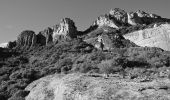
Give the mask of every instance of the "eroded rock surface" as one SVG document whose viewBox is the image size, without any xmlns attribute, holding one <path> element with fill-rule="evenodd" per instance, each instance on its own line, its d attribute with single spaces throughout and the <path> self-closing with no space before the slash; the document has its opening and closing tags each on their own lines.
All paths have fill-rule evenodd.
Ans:
<svg viewBox="0 0 170 100">
<path fill-rule="evenodd" d="M 52 36 L 53 32 L 52 28 L 49 27 L 47 28 L 43 31 L 42 31 L 37 35 L 37 39 L 38 43 L 43 44 L 41 45 L 46 45 L 52 42 L 53 40 Z"/>
<path fill-rule="evenodd" d="M 21 32 L 22 33 L 18 36 L 17 41 L 17 46 L 20 47 L 28 48 L 36 45 L 37 41 L 37 38 L 35 32 L 30 30 L 28 30 Z"/>
<path fill-rule="evenodd" d="M 123 79 L 119 77 L 116 77 L 108 75 L 94 75 L 74 74 L 70 74 L 65 76 L 59 75 L 53 75 L 42 78 L 32 83 L 24 90 L 29 91 L 30 91 L 29 95 L 26 98 L 26 100 L 78 100 L 169 100 L 170 98 L 170 93 L 168 92 L 170 88 L 170 80 L 168 79 L 157 79 L 150 81 L 146 82 L 134 81 L 127 79 Z"/>
<path fill-rule="evenodd" d="M 163 24 L 159 26 L 155 25 L 154 26 L 153 28 L 150 28 L 142 30 L 137 31 L 124 35 L 125 38 L 128 39 L 133 42 L 140 46 L 157 47 L 162 48 L 162 49 L 170 51 L 170 44 L 169 46 L 170 42 L 170 24 Z"/>
<path fill-rule="evenodd" d="M 55 26 L 53 30 L 54 30 L 53 35 L 53 41 L 55 42 L 59 40 L 61 39 L 59 38 L 69 38 L 67 37 L 72 38 L 76 37 L 77 31 L 77 29 L 74 22 L 72 22 L 74 21 L 68 18 L 65 18 L 64 20 L 63 18 L 60 24 Z"/>
</svg>

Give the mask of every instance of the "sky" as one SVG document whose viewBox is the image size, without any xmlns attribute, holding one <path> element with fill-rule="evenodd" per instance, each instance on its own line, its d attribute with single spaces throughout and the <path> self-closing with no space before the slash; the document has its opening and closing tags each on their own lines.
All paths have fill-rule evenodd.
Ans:
<svg viewBox="0 0 170 100">
<path fill-rule="evenodd" d="M 36 32 L 36 34 L 47 27 L 50 27 L 54 25 L 59 23 L 62 18 L 68 17 L 74 20 L 76 26 L 77 26 L 78 30 L 84 30 L 88 28 L 98 16 L 108 13 L 111 9 L 118 8 L 124 9 L 124 10 L 128 12 L 132 11 L 143 10 L 150 13 L 154 13 L 166 18 L 170 18 L 170 0 L 0 0 L 0 43 L 2 43 L 16 40 L 18 35 L 24 30 L 32 30 Z"/>
</svg>

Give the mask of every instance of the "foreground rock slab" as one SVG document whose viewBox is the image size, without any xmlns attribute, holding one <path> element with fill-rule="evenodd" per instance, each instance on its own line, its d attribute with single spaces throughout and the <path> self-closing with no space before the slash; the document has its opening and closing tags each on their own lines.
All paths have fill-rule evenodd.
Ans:
<svg viewBox="0 0 170 100">
<path fill-rule="evenodd" d="M 149 81 L 134 81 L 127 79 L 125 79 L 118 77 L 111 76 L 107 77 L 103 75 L 95 75 L 75 74 L 70 74 L 68 75 L 53 75 L 42 78 L 36 81 L 35 81 L 26 87 L 25 91 L 30 91 L 29 95 L 26 98 L 26 100 L 170 100 L 170 80 L 168 79 L 160 79 Z"/>
</svg>

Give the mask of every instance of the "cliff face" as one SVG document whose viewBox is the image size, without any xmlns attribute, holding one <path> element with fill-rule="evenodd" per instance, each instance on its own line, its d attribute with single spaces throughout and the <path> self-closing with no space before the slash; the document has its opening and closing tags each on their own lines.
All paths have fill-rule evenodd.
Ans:
<svg viewBox="0 0 170 100">
<path fill-rule="evenodd" d="M 37 39 L 38 43 L 43 44 L 41 45 L 46 45 L 52 42 L 54 40 L 52 38 L 53 30 L 49 27 L 47 28 L 43 31 L 42 31 L 37 35 Z"/>
<path fill-rule="evenodd" d="M 29 48 L 36 45 L 37 41 L 37 38 L 35 32 L 34 32 L 30 30 L 28 30 L 21 32 L 22 33 L 18 36 L 17 41 L 17 47 L 25 48 Z"/>
<path fill-rule="evenodd" d="M 72 22 L 74 21 L 69 18 L 64 18 L 66 19 L 62 19 L 61 23 L 53 28 L 54 32 L 53 30 L 53 41 L 55 42 L 59 40 L 60 40 L 61 37 L 65 38 L 69 38 L 67 37 L 72 38 L 76 37 L 77 31 L 77 29 L 74 22 Z"/>
<path fill-rule="evenodd" d="M 127 39 L 128 39 L 133 42 L 140 46 L 157 47 L 162 48 L 162 49 L 170 51 L 170 44 L 169 46 L 170 42 L 170 24 L 163 24 L 159 26 L 155 25 L 155 27 L 142 30 L 133 32 L 125 35 L 123 36 Z"/>
</svg>

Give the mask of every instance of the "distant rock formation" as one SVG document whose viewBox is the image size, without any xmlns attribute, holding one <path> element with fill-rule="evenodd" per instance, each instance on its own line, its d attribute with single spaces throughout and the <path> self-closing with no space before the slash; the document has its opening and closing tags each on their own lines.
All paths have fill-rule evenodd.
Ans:
<svg viewBox="0 0 170 100">
<path fill-rule="evenodd" d="M 113 9 L 109 12 L 110 13 L 103 16 L 98 17 L 96 21 L 95 20 L 94 25 L 98 25 L 99 27 L 103 26 L 107 26 L 115 28 L 119 28 L 123 26 L 136 25 L 140 24 L 141 25 L 147 25 L 158 22 L 170 22 L 170 20 L 165 18 L 162 18 L 162 17 L 155 14 L 146 13 L 146 12 L 140 10 L 135 12 L 126 12 L 123 10 L 119 8 L 114 8 L 116 9 Z"/>
<path fill-rule="evenodd" d="M 66 18 L 62 19 L 62 20 L 60 24 L 55 26 L 54 28 L 53 26 L 53 42 L 55 42 L 61 39 L 62 37 L 62 39 L 65 38 L 63 39 L 72 38 L 76 37 L 77 33 L 77 29 L 75 25 L 74 21 L 69 18 Z"/>
<path fill-rule="evenodd" d="M 36 45 L 37 41 L 37 38 L 35 32 L 30 30 L 26 30 L 22 32 L 21 33 L 18 37 L 17 40 L 17 47 L 24 48 L 29 48 Z"/>
<path fill-rule="evenodd" d="M 162 49 L 170 51 L 170 24 L 165 24 L 159 25 L 159 26 L 155 24 L 154 27 L 145 29 L 143 30 L 136 31 L 131 33 L 129 33 L 123 36 L 127 39 L 128 39 L 133 42 L 140 46 L 157 47 L 162 48 Z"/>
<path fill-rule="evenodd" d="M 162 17 L 155 14 L 153 14 L 147 13 L 143 11 L 131 12 L 126 12 L 126 11 L 119 8 L 114 8 L 116 9 L 113 9 L 107 14 L 99 16 L 94 22 L 87 30 L 83 31 L 78 31 L 76 26 L 75 25 L 74 21 L 69 18 L 66 18 L 62 19 L 60 23 L 55 25 L 51 28 L 49 27 L 40 32 L 36 35 L 33 31 L 27 30 L 22 32 L 18 37 L 17 42 L 16 40 L 17 47 L 31 47 L 35 45 L 35 44 L 46 45 L 50 43 L 56 43 L 74 39 L 75 38 L 81 38 L 88 43 L 92 44 L 96 47 L 102 49 L 109 49 L 115 47 L 115 43 L 119 43 L 118 42 L 117 40 L 121 40 L 119 44 L 120 44 L 123 46 L 124 44 L 121 44 L 122 39 L 127 46 L 127 43 L 130 43 L 131 47 L 132 45 L 133 44 L 129 42 L 125 42 L 127 40 L 123 38 L 120 39 L 121 36 L 116 34 L 118 33 L 113 30 L 118 30 L 122 31 L 119 33 L 124 34 L 128 33 L 126 32 L 131 32 L 134 30 L 139 30 L 138 28 L 142 29 L 143 28 L 149 28 L 146 26 L 152 25 L 152 24 L 160 22 L 161 23 L 170 22 L 170 19 L 162 18 Z M 132 39 L 127 35 L 125 35 L 126 38 L 136 43 L 136 40 Z M 167 48 L 160 46 L 167 51 L 169 47 L 165 47 Z M 153 28 L 153 30 L 158 26 L 155 24 L 152 28 Z M 116 37 L 120 38 L 115 41 L 114 42 L 115 38 L 113 37 Z M 143 43 L 142 45 L 138 44 L 143 47 Z M 11 47 L 13 47 L 12 45 L 11 43 Z M 156 45 L 156 47 L 160 47 L 158 46 Z M 165 42 L 168 43 L 170 42 Z"/>
<path fill-rule="evenodd" d="M 53 32 L 52 28 L 49 27 L 47 28 L 43 31 L 39 32 L 39 34 L 37 36 L 37 42 L 42 45 L 46 45 L 52 42 L 53 40 L 52 36 Z"/>
<path fill-rule="evenodd" d="M 117 77 L 113 77 L 107 74 L 95 74 L 90 74 L 92 75 L 84 74 L 74 74 L 60 75 L 54 74 L 56 75 L 47 76 L 33 82 L 29 85 L 27 86 L 25 90 L 29 92 L 28 96 L 26 96 L 25 100 L 127 100 L 128 97 L 128 100 L 164 100 L 164 99 L 168 100 L 170 99 L 169 95 L 169 91 L 168 86 L 169 88 L 170 80 L 168 79 L 160 79 L 142 82 L 131 80 L 120 78 L 117 74 Z"/>
</svg>

